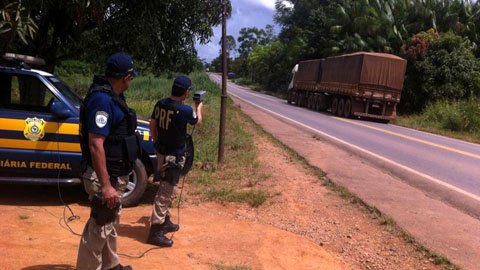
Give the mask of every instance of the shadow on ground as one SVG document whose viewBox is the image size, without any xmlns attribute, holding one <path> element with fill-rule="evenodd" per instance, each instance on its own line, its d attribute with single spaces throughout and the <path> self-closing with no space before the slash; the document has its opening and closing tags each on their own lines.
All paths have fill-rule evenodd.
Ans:
<svg viewBox="0 0 480 270">
<path fill-rule="evenodd" d="M 34 206 L 53 206 L 67 204 L 77 203 L 83 206 L 89 206 L 88 196 L 84 190 L 83 185 L 66 187 L 31 185 L 23 185 L 5 184 L 1 183 L 0 186 L 1 193 L 0 198 L 0 205 Z M 139 204 L 152 204 L 158 189 L 158 185 L 149 184 Z"/>
<path fill-rule="evenodd" d="M 47 264 L 45 265 L 37 265 L 25 267 L 20 270 L 74 270 L 75 268 L 74 266 L 65 264 Z"/>
<path fill-rule="evenodd" d="M 34 206 L 51 206 L 75 203 L 78 203 L 82 205 L 88 205 L 88 199 L 82 185 L 71 187 L 43 186 L 27 185 L 0 184 L 0 190 L 2 190 L 0 198 L 0 205 Z"/>
<path fill-rule="evenodd" d="M 138 219 L 136 223 L 139 225 L 122 224 L 121 221 L 117 229 L 118 235 L 136 240 L 139 242 L 144 243 L 146 240 L 148 234 L 150 221 L 149 220 L 149 216 L 143 216 Z"/>
</svg>

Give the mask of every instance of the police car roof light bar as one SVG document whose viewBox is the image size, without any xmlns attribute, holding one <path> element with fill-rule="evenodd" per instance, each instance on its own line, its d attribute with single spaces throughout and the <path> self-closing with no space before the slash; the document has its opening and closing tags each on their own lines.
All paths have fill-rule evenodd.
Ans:
<svg viewBox="0 0 480 270">
<path fill-rule="evenodd" d="M 45 65 L 46 63 L 44 59 L 31 56 L 24 55 L 11 53 L 3 53 L 2 58 L 6 60 L 6 61 L 18 63 L 23 63 L 31 65 L 39 65 L 37 66 Z"/>
</svg>

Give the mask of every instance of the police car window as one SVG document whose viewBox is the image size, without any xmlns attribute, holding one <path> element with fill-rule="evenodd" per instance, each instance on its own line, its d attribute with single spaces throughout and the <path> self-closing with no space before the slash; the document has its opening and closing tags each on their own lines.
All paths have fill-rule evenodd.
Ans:
<svg viewBox="0 0 480 270">
<path fill-rule="evenodd" d="M 58 78 L 53 76 L 54 77 L 47 77 L 47 78 L 62 94 L 64 96 L 68 99 L 73 103 L 75 107 L 79 109 L 82 102 L 82 98 L 72 90 L 64 83 L 59 79 Z"/>
<path fill-rule="evenodd" d="M 13 109 L 32 111 L 41 112 L 50 112 L 48 107 L 49 103 L 54 97 L 50 90 L 46 87 L 44 83 L 37 78 L 33 76 L 21 75 L 12 75 L 10 82 L 10 95 L 6 101 L 4 101 L 5 107 Z"/>
</svg>

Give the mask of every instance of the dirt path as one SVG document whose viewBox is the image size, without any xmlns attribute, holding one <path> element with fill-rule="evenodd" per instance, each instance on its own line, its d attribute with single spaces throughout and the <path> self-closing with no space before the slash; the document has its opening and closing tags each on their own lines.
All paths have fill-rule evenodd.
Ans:
<svg viewBox="0 0 480 270">
<path fill-rule="evenodd" d="M 186 185 L 185 200 L 180 213 L 181 230 L 174 235 L 174 247 L 152 250 L 140 259 L 121 257 L 122 263 L 132 265 L 136 269 L 358 269 L 441 269 L 410 244 L 406 243 L 396 231 L 384 221 L 354 202 L 340 198 L 337 193 L 322 185 L 321 181 L 299 162 L 291 157 L 280 147 L 273 144 L 266 138 L 255 134 L 261 165 L 259 170 L 270 177 L 258 184 L 276 195 L 259 208 L 253 209 L 245 205 L 208 203 L 201 202 L 189 192 L 194 188 Z M 0 228 L 0 269 L 23 269 L 28 270 L 55 269 L 63 270 L 74 269 L 79 238 L 69 232 L 61 222 L 64 210 L 58 199 L 57 189 L 49 187 L 19 187 L 1 185 L 2 193 L 0 197 L 0 219 L 5 223 Z M 119 232 L 119 252 L 137 256 L 152 246 L 144 244 L 147 233 L 146 227 L 150 214 L 155 187 L 150 187 L 146 199 L 146 204 L 123 210 Z M 80 233 L 89 214 L 86 198 L 81 188 L 62 189 L 62 195 L 67 202 L 75 202 L 70 206 L 81 219 L 69 223 L 74 231 Z M 177 219 L 177 211 L 172 213 Z"/>
<path fill-rule="evenodd" d="M 131 264 L 136 269 L 187 269 L 221 269 L 234 266 L 251 267 L 246 269 L 348 269 L 347 265 L 337 256 L 301 236 L 268 225 L 231 218 L 224 211 L 235 211 L 214 203 L 204 203 L 200 205 L 187 205 L 181 209 L 181 229 L 174 237 L 175 244 L 173 248 L 152 250 L 140 259 L 122 258 L 123 263 Z M 22 190 L 16 187 L 7 194 L 2 194 L 0 218 L 8 223 L 0 228 L 0 248 L 2 255 L 0 259 L 0 269 L 74 269 L 79 237 L 72 234 L 60 225 L 64 206 L 54 205 L 56 193 L 54 189 L 50 189 L 40 198 L 29 198 L 29 196 L 42 191 L 40 187 L 27 187 Z M 119 230 L 119 237 L 120 252 L 135 256 L 152 247 L 143 243 L 147 233 L 145 228 L 151 209 L 148 204 L 134 208 L 124 209 Z M 72 209 L 82 219 L 69 223 L 75 232 L 81 232 L 89 210 L 83 199 L 82 204 L 71 204 Z M 83 195 L 81 189 L 63 191 L 68 200 L 79 198 Z M 2 186 L 4 191 L 6 186 Z"/>
</svg>

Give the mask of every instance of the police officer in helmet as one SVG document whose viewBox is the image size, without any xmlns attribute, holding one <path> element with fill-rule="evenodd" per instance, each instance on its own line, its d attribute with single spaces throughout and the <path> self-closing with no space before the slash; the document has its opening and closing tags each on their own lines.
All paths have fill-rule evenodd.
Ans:
<svg viewBox="0 0 480 270">
<path fill-rule="evenodd" d="M 185 163 L 185 153 L 187 150 L 187 124 L 198 125 L 202 123 L 202 112 L 203 104 L 200 100 L 195 102 L 196 112 L 189 106 L 182 103 L 189 97 L 192 84 L 190 79 L 186 75 L 182 75 L 175 78 L 172 88 L 170 97 L 158 101 L 155 106 L 150 121 L 150 128 L 153 140 L 154 140 L 157 154 L 158 171 L 161 176 L 160 185 L 154 201 L 149 235 L 147 241 L 150 244 L 163 247 L 169 247 L 173 245 L 173 241 L 165 236 L 166 233 L 178 231 L 180 225 L 172 223 L 169 208 L 175 196 L 175 191 Z"/>
<path fill-rule="evenodd" d="M 85 188 L 91 202 L 91 215 L 85 226 L 80 242 L 76 266 L 78 270 L 107 269 L 119 270 L 123 269 L 130 270 L 131 266 L 122 266 L 117 255 L 117 234 L 115 225 L 117 225 L 121 203 L 121 198 L 129 181 L 129 177 L 133 169 L 133 164 L 139 155 L 140 147 L 136 131 L 136 113 L 127 106 L 123 92 L 129 88 L 132 79 L 136 76 L 131 56 L 120 52 L 114 54 L 109 57 L 104 77 L 95 76 L 80 111 L 80 125 L 81 145 L 84 165 L 83 180 Z"/>
</svg>

